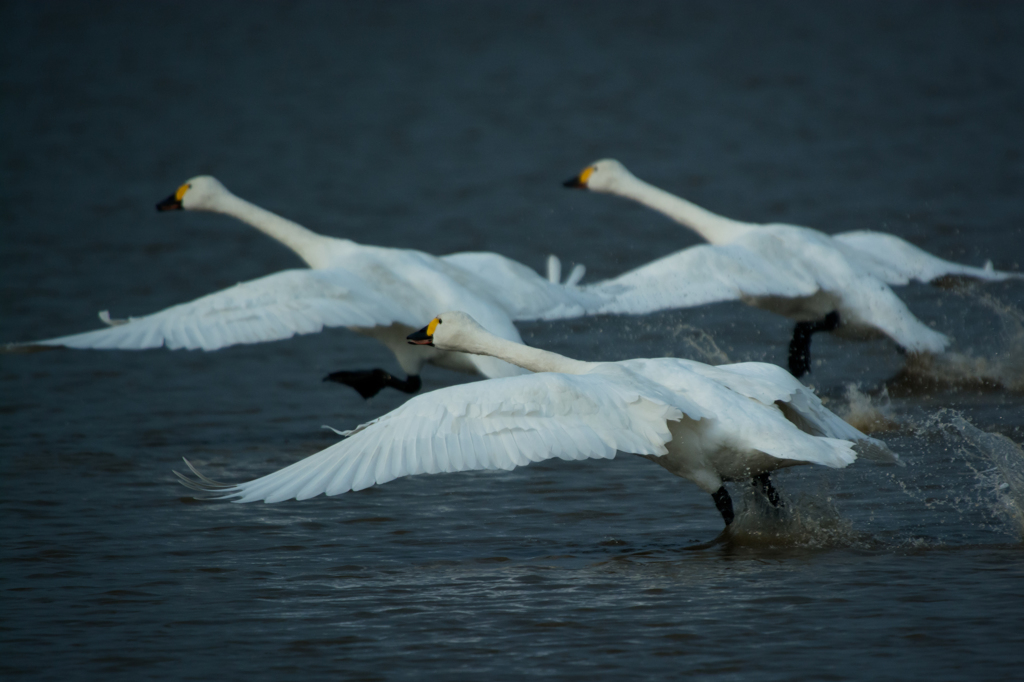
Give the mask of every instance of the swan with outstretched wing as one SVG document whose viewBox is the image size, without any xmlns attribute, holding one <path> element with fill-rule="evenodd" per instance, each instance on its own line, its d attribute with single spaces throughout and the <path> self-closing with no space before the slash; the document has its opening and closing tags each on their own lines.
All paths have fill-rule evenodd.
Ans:
<svg viewBox="0 0 1024 682">
<path fill-rule="evenodd" d="M 789 317 L 797 322 L 789 349 L 789 368 L 796 377 L 810 370 L 810 344 L 813 333 L 826 330 L 843 337 L 858 339 L 886 336 L 909 353 L 940 353 L 948 346 L 949 338 L 918 320 L 889 287 L 915 280 L 930 282 L 945 276 L 968 277 L 988 281 L 1022 278 L 1022 274 L 995 271 L 989 263 L 984 269 L 944 261 L 890 234 L 862 231 L 830 236 L 813 229 L 783 224 L 754 224 L 733 220 L 713 213 L 637 178 L 616 160 L 606 159 L 591 164 L 564 185 L 630 198 L 667 216 L 700 234 L 709 244 L 685 249 L 607 281 L 582 288 L 604 300 L 602 312 L 625 313 L 736 300 Z"/>
<path fill-rule="evenodd" d="M 393 352 L 407 378 L 400 379 L 381 369 L 334 372 L 325 379 L 349 385 L 368 398 L 387 386 L 411 393 L 420 389 L 420 371 L 425 363 L 490 377 L 515 376 L 523 371 L 498 359 L 407 345 L 405 335 L 426 323 L 437 310 L 456 308 L 471 312 L 489 331 L 513 341 L 522 341 L 512 320 L 578 316 L 592 296 L 542 276 L 521 264 L 494 253 L 461 253 L 438 257 L 420 251 L 363 245 L 350 240 L 323 236 L 234 195 L 212 176 L 199 176 L 191 179 L 156 207 L 161 211 L 185 210 L 223 213 L 247 223 L 293 250 L 310 267 L 274 273 L 149 315 L 113 321 L 106 312 L 100 314 L 108 328 L 4 347 L 9 352 L 54 347 L 136 350 L 160 347 L 213 350 L 236 344 L 273 341 L 342 326 L 379 340 Z M 548 274 L 554 274 L 556 260 L 551 262 Z"/>
<path fill-rule="evenodd" d="M 275 473 L 241 484 L 222 484 L 205 477 L 189 464 L 198 479 L 177 474 L 185 486 L 239 502 L 298 500 L 359 490 L 406 476 L 483 469 L 508 470 L 546 459 L 612 459 L 619 451 L 644 456 L 710 493 L 727 526 L 734 520 L 734 510 L 725 481 L 753 481 L 775 507 L 783 503 L 769 476 L 774 470 L 807 463 L 843 469 L 861 455 L 898 462 L 883 442 L 867 437 L 825 408 L 815 394 L 780 367 L 760 362 L 713 367 L 697 362 L 670 358 L 630 360 L 619 362 L 584 362 L 494 336 L 463 312 L 449 312 L 408 337 L 413 344 L 495 357 L 533 373 L 454 386 L 417 396 L 386 415 L 345 433 L 346 439 Z"/>
</svg>

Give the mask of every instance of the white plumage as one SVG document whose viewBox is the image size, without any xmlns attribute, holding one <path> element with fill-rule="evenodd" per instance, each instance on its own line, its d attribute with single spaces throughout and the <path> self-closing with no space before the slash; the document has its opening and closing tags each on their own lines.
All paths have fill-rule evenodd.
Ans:
<svg viewBox="0 0 1024 682">
<path fill-rule="evenodd" d="M 736 299 L 807 324 L 821 320 L 834 311 L 839 313 L 839 324 L 834 333 L 850 338 L 888 337 L 910 353 L 942 353 L 950 339 L 919 321 L 889 287 L 915 280 L 928 282 L 949 274 L 991 281 L 1018 278 L 1023 275 L 961 265 L 939 259 L 893 235 L 867 231 L 852 232 L 831 237 L 814 229 L 782 224 L 753 224 L 732 220 L 713 213 L 636 178 L 618 161 L 607 159 L 592 164 L 565 185 L 627 197 L 660 212 L 697 232 L 710 243 L 685 249 L 583 290 L 605 301 L 597 311 L 613 313 L 636 313 L 674 307 L 685 307 Z"/>
<path fill-rule="evenodd" d="M 243 283 L 149 315 L 115 321 L 100 313 L 109 328 L 22 344 L 12 344 L 6 350 L 22 350 L 44 346 L 105 349 L 142 349 L 159 347 L 212 350 L 236 344 L 267 342 L 320 331 L 326 327 L 345 327 L 377 339 L 394 352 L 403 370 L 414 377 L 426 362 L 453 369 L 495 377 L 519 375 L 522 371 L 500 360 L 407 345 L 405 336 L 431 319 L 437 310 L 456 308 L 469 311 L 490 331 L 509 340 L 522 340 L 512 320 L 583 315 L 586 295 L 551 281 L 519 263 L 494 253 L 459 253 L 439 258 L 419 251 L 361 245 L 352 241 L 320 235 L 235 196 L 213 177 L 194 177 L 158 206 L 161 210 L 180 209 L 220 212 L 242 220 L 294 250 L 311 268 L 288 270 Z"/>
<path fill-rule="evenodd" d="M 334 495 L 417 474 L 512 468 L 547 459 L 613 458 L 619 451 L 645 456 L 712 493 L 722 510 L 723 481 L 748 480 L 782 467 L 812 463 L 840 469 L 854 462 L 858 451 L 894 458 L 882 442 L 867 437 L 822 406 L 817 396 L 783 369 L 759 362 L 713 367 L 698 362 L 666 358 L 604 363 L 581 362 L 491 335 L 463 312 L 444 313 L 412 338 L 431 341 L 439 349 L 489 355 L 537 373 L 455 386 L 417 396 L 388 414 L 345 433 L 345 440 L 273 474 L 237 485 L 222 485 L 200 476 L 199 482 L 182 477 L 186 485 L 241 502 L 307 499 L 321 494 Z"/>
</svg>

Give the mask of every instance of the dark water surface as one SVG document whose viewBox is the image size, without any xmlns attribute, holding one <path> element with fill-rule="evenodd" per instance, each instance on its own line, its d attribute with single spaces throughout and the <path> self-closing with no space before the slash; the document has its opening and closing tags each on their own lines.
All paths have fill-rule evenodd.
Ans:
<svg viewBox="0 0 1024 682">
<path fill-rule="evenodd" d="M 1014 679 L 1024 661 L 1024 282 L 951 290 L 915 285 L 899 290 L 916 314 L 956 339 L 952 354 L 909 370 L 891 345 L 816 338 L 814 384 L 833 408 L 888 441 L 909 463 L 904 469 L 861 462 L 842 472 L 804 466 L 778 476 L 791 513 L 776 519 L 746 498 L 732 538 L 712 544 L 722 522 L 706 494 L 644 460 L 540 464 L 519 471 L 411 478 L 342 497 L 268 506 L 194 501 L 170 474 L 185 455 L 216 479 L 238 481 L 269 472 L 335 442 L 320 424 L 348 428 L 396 407 L 405 396 L 387 392 L 369 401 L 319 378 L 331 370 L 395 364 L 383 347 L 344 331 L 215 352 L 60 352 L 0 357 L 0 512 L 2 519 L 0 671 L 6 679 L 559 679 L 692 677 L 723 680 Z M 431 251 L 494 250 L 541 269 L 549 252 L 588 265 L 590 282 L 698 242 L 696 237 L 654 213 L 616 198 L 564 191 L 559 182 L 597 157 L 616 156 L 641 177 L 733 218 L 806 224 L 831 233 L 855 229 L 888 230 L 946 259 L 1024 269 L 1024 5 L 1017 3 L 703 3 L 542 4 L 180 3 L 4 3 L 0 8 L 3 151 L 0 166 L 0 341 L 42 338 L 97 327 L 96 310 L 136 316 L 298 263 L 283 247 L 222 215 L 156 214 L 152 206 L 192 175 L 212 172 L 236 193 L 322 232 L 370 243 Z M 731 304 L 650 316 L 520 325 L 529 343 L 587 359 L 674 355 L 711 361 L 784 360 L 790 325 L 766 313 Z M 428 368 L 427 390 L 468 379 Z"/>
</svg>

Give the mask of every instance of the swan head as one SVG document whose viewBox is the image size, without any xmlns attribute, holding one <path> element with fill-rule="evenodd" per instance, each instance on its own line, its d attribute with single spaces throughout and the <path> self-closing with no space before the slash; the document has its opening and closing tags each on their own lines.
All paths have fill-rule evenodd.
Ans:
<svg viewBox="0 0 1024 682">
<path fill-rule="evenodd" d="M 478 324 L 474 318 L 463 312 L 454 311 L 440 314 L 436 317 L 425 327 L 408 335 L 407 339 L 410 344 L 434 346 L 442 350 L 455 350 L 466 351 L 475 347 L 478 341 L 491 335 Z"/>
<path fill-rule="evenodd" d="M 605 193 L 618 193 L 624 184 L 636 179 L 620 162 L 614 159 L 602 159 L 587 166 L 577 175 L 564 182 L 563 186 L 570 188 L 587 189 L 593 191 Z"/>
<path fill-rule="evenodd" d="M 214 176 L 203 175 L 191 178 L 179 187 L 176 192 L 156 205 L 157 211 L 184 210 L 197 210 L 216 211 L 220 199 L 231 194 Z"/>
</svg>

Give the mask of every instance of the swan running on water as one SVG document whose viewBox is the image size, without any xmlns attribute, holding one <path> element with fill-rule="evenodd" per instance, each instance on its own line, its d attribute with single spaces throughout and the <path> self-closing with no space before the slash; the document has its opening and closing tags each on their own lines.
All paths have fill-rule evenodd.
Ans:
<svg viewBox="0 0 1024 682">
<path fill-rule="evenodd" d="M 392 412 L 348 432 L 341 442 L 268 476 L 231 486 L 208 479 L 188 464 L 199 480 L 176 473 L 186 486 L 240 502 L 298 500 L 359 490 L 408 475 L 486 469 L 509 469 L 547 459 L 614 458 L 618 451 L 640 455 L 691 481 L 711 495 L 727 526 L 735 516 L 725 481 L 754 481 L 774 506 L 782 503 L 768 475 L 778 468 L 811 463 L 840 469 L 854 462 L 859 452 L 898 461 L 882 442 L 866 436 L 824 407 L 814 393 L 780 367 L 763 363 L 745 363 L 715 367 L 692 361 L 668 358 L 585 363 L 493 335 L 464 312 L 447 312 L 433 319 L 429 325 L 407 337 L 415 345 L 493 357 L 535 373 L 529 375 L 483 381 L 440 389 L 413 398 Z"/>
<path fill-rule="evenodd" d="M 789 348 L 789 368 L 797 378 L 810 370 L 810 343 L 813 332 L 831 331 L 842 337 L 858 339 L 886 336 L 911 353 L 942 353 L 950 339 L 919 321 L 889 287 L 915 281 L 930 282 L 948 275 L 995 281 L 1024 276 L 992 270 L 990 262 L 982 269 L 942 260 L 895 236 L 871 231 L 858 231 L 829 236 L 817 230 L 784 224 L 751 224 L 722 217 L 638 179 L 616 160 L 606 159 L 593 163 L 563 185 L 617 195 L 639 202 L 694 230 L 710 244 L 687 248 L 607 281 L 584 288 L 609 302 L 593 312 L 633 314 L 735 299 L 798 321 Z"/>
<path fill-rule="evenodd" d="M 267 342 L 320 331 L 325 327 L 345 327 L 378 340 L 391 350 L 408 378 L 401 380 L 380 369 L 334 373 L 325 378 L 352 386 L 366 399 L 388 386 L 410 393 L 420 390 L 420 371 L 425 363 L 493 378 L 522 374 L 522 370 L 499 359 L 407 345 L 405 335 L 427 322 L 440 309 L 456 308 L 470 312 L 491 332 L 512 341 L 522 341 L 512 321 L 579 316 L 584 294 L 543 278 L 524 265 L 494 253 L 470 252 L 436 257 L 420 251 L 362 245 L 349 240 L 320 235 L 234 195 L 212 176 L 199 176 L 191 179 L 156 207 L 159 211 L 186 210 L 218 212 L 237 218 L 287 246 L 306 262 L 310 269 L 292 269 L 266 276 L 142 317 L 113 321 L 105 311 L 99 315 L 109 328 L 23 344 L 8 344 L 6 351 L 22 351 L 54 346 L 77 348 L 136 350 L 161 347 L 214 350 L 235 344 Z M 555 258 L 549 261 L 549 278 L 560 277 L 560 264 Z M 579 265 L 566 282 L 572 286 L 583 274 Z"/>
</svg>

